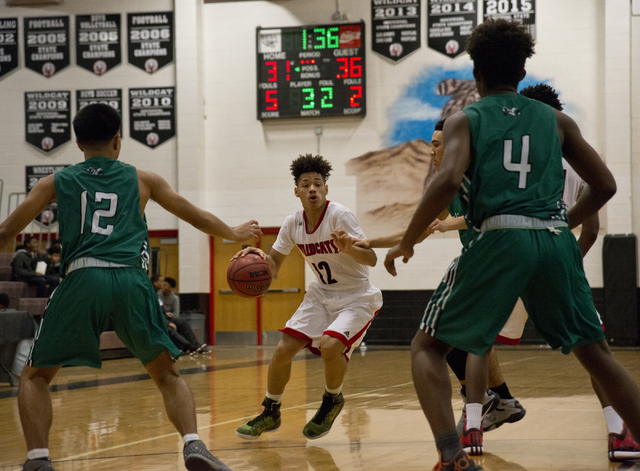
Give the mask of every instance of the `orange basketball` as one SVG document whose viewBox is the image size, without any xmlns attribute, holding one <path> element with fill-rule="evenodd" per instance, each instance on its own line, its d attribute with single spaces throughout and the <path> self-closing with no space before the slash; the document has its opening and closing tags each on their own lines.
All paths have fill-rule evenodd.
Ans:
<svg viewBox="0 0 640 471">
<path fill-rule="evenodd" d="M 266 293 L 270 285 L 272 278 L 271 270 L 265 259 L 255 253 L 250 253 L 242 257 L 239 257 L 230 264 L 227 271 L 227 279 L 229 286 L 234 293 L 242 297 L 249 298 L 256 297 Z"/>
</svg>

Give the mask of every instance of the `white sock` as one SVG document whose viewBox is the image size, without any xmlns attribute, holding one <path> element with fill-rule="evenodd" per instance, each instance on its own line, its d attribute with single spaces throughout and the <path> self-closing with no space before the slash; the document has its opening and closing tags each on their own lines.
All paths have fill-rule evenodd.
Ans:
<svg viewBox="0 0 640 471">
<path fill-rule="evenodd" d="M 27 459 L 30 460 L 38 459 L 43 458 L 48 458 L 49 456 L 49 452 L 48 448 L 40 448 L 36 449 L 33 449 L 28 451 L 27 455 Z"/>
<path fill-rule="evenodd" d="M 603 408 L 603 411 L 607 425 L 608 431 L 610 433 L 614 433 L 618 434 L 622 432 L 623 426 L 623 422 L 621 418 L 617 413 L 611 406 L 606 406 L 608 407 Z"/>
<path fill-rule="evenodd" d="M 468 430 L 473 428 L 480 429 L 482 420 L 482 404 L 476 403 L 466 403 L 466 429 Z"/>
<path fill-rule="evenodd" d="M 195 440 L 199 440 L 199 435 L 196 433 L 192 433 L 190 434 L 186 434 L 183 436 L 183 440 L 185 444 Z"/>
<path fill-rule="evenodd" d="M 266 393 L 266 397 L 273 400 L 277 402 L 282 402 L 283 396 L 283 394 L 279 394 L 279 395 L 272 394 L 267 391 Z"/>
<path fill-rule="evenodd" d="M 341 385 L 336 389 L 329 389 L 325 384 L 325 391 L 331 394 L 335 394 L 336 395 L 340 393 L 342 388 L 342 385 Z"/>
</svg>

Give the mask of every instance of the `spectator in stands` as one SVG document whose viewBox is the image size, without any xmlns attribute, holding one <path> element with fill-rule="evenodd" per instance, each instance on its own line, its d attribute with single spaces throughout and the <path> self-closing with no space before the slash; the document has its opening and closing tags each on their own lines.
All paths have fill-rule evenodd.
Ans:
<svg viewBox="0 0 640 471">
<path fill-rule="evenodd" d="M 165 277 L 161 285 L 162 287 L 158 294 L 158 298 L 164 312 L 170 337 L 176 346 L 183 352 L 198 353 L 204 353 L 208 345 L 199 343 L 187 320 L 179 318 L 180 312 L 180 302 L 178 297 L 173 291 L 177 284 L 174 278 L 169 277 Z M 172 329 L 176 331 L 172 333 Z"/>
<path fill-rule="evenodd" d="M 30 285 L 36 287 L 36 297 L 48 297 L 59 284 L 59 277 L 46 274 L 46 269 L 41 272 L 36 272 L 38 262 L 42 261 L 48 264 L 48 257 L 39 253 L 39 240 L 32 236 L 27 236 L 24 240 L 24 249 L 17 250 L 12 261 L 12 279 L 19 281 L 26 282 Z"/>
<path fill-rule="evenodd" d="M 58 243 L 53 243 L 47 251 L 49 255 L 49 262 L 47 268 L 46 275 L 57 276 L 60 280 L 60 271 L 61 249 L 61 245 Z"/>
<path fill-rule="evenodd" d="M 10 299 L 7 293 L 0 293 L 0 311 L 2 311 L 8 309 L 10 303 Z"/>
<path fill-rule="evenodd" d="M 158 292 L 162 289 L 164 278 L 163 276 L 156 274 L 155 274 L 151 276 L 151 280 L 155 290 Z"/>
</svg>

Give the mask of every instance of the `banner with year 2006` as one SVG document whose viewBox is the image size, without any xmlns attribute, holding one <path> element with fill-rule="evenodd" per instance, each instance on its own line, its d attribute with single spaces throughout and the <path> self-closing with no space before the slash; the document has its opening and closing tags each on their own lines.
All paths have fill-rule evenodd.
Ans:
<svg viewBox="0 0 640 471">
<path fill-rule="evenodd" d="M 53 151 L 71 139 L 70 124 L 70 91 L 37 91 L 33 92 L 25 92 L 25 115 L 26 141 L 37 149 L 46 153 Z"/>
<path fill-rule="evenodd" d="M 129 90 L 129 111 L 130 137 L 153 149 L 175 136 L 175 87 L 164 87 L 162 88 L 141 88 Z"/>
<path fill-rule="evenodd" d="M 536 36 L 535 0 L 483 0 L 483 21 L 501 18 L 510 21 L 515 21 L 523 25 L 535 40 Z"/>
<path fill-rule="evenodd" d="M 453 59 L 464 52 L 467 40 L 478 21 L 477 0 L 428 0 L 427 29 L 427 39 L 428 47 Z"/>
<path fill-rule="evenodd" d="M 141 13 L 129 13 L 127 17 L 128 35 L 128 62 L 133 65 L 151 74 L 174 61 L 174 40 L 173 11 L 165 12 Z"/>
</svg>

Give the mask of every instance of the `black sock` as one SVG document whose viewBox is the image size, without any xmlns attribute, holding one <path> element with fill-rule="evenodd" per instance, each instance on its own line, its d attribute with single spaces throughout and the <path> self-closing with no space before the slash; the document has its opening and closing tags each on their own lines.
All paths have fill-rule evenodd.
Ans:
<svg viewBox="0 0 640 471">
<path fill-rule="evenodd" d="M 496 387 L 491 387 L 490 389 L 499 395 L 500 399 L 513 399 L 513 397 L 510 393 L 509 389 L 505 382 L 500 385 Z"/>
<path fill-rule="evenodd" d="M 435 439 L 436 447 L 441 453 L 443 463 L 451 461 L 462 447 L 460 442 L 460 438 L 455 430 L 438 435 Z"/>
</svg>

